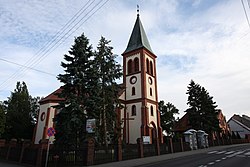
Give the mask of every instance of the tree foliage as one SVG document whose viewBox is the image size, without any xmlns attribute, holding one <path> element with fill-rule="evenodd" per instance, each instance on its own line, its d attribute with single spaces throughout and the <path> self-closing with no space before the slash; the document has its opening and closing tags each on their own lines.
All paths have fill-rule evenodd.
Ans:
<svg viewBox="0 0 250 167">
<path fill-rule="evenodd" d="M 59 96 L 65 99 L 56 108 L 61 111 L 55 116 L 56 130 L 56 144 L 72 147 L 79 147 L 87 137 L 88 135 L 86 131 L 86 119 L 97 119 L 97 128 L 96 135 L 100 138 L 104 137 L 106 142 L 107 137 L 107 133 L 103 133 L 103 131 L 108 132 L 109 129 L 115 129 L 110 127 L 110 123 L 114 121 L 114 103 L 118 101 L 118 86 L 114 81 L 121 76 L 120 67 L 115 61 L 115 57 L 112 53 L 112 48 L 109 44 L 109 41 L 102 37 L 98 45 L 97 51 L 93 51 L 92 47 L 89 43 L 89 39 L 83 34 L 76 38 L 74 44 L 71 48 L 68 55 L 64 55 L 65 62 L 62 62 L 62 66 L 65 70 L 65 74 L 59 74 L 58 79 L 64 84 L 62 92 Z"/>
<path fill-rule="evenodd" d="M 188 103 L 189 107 L 186 111 L 188 113 L 189 117 L 189 122 L 191 126 L 195 129 L 200 129 L 206 131 L 206 132 L 211 134 L 213 132 L 220 131 L 219 124 L 218 115 L 218 111 L 216 110 L 217 104 L 213 101 L 213 97 L 211 97 L 205 88 L 200 86 L 199 84 L 196 84 L 192 79 L 189 85 L 187 92 L 188 96 L 188 100 L 187 105 Z"/>
<path fill-rule="evenodd" d="M 120 78 L 122 76 L 121 67 L 115 60 L 116 56 L 112 52 L 113 47 L 112 47 L 108 44 L 111 42 L 107 40 L 103 37 L 102 36 L 97 47 L 97 52 L 95 52 L 95 65 L 97 68 L 98 73 L 99 89 L 100 90 L 99 95 L 100 99 L 98 103 L 100 114 L 99 118 L 98 135 L 99 142 L 107 146 L 108 142 L 108 136 L 106 135 L 114 136 L 114 127 L 116 118 L 115 107 L 119 106 L 118 93 L 120 87 L 116 82 L 116 80 Z"/>
<path fill-rule="evenodd" d="M 6 117 L 5 112 L 6 114 L 6 108 L 4 104 L 2 104 L 4 103 L 0 101 L 0 139 L 4 133 L 5 127 Z"/>
<path fill-rule="evenodd" d="M 166 131 L 168 133 L 166 134 L 171 134 L 174 124 L 176 121 L 175 117 L 174 116 L 175 114 L 179 114 L 179 110 L 171 103 L 169 102 L 165 104 L 165 102 L 164 101 L 160 101 L 158 106 L 159 106 L 160 115 L 161 121 L 161 125 L 162 129 Z"/>
<path fill-rule="evenodd" d="M 62 62 L 61 65 L 65 70 L 65 74 L 59 74 L 58 79 L 64 84 L 62 92 L 59 96 L 65 99 L 56 107 L 61 111 L 55 116 L 56 130 L 56 144 L 75 148 L 80 146 L 80 142 L 82 144 L 86 137 L 86 133 L 85 129 L 86 123 L 86 119 L 91 117 L 95 115 L 95 112 L 91 112 L 91 107 L 88 101 L 93 92 L 91 91 L 94 83 L 97 82 L 92 80 L 95 75 L 94 73 L 91 73 L 91 69 L 93 66 L 93 62 L 91 59 L 93 56 L 92 46 L 89 44 L 89 40 L 83 34 L 76 38 L 74 44 L 71 48 L 68 55 L 64 55 L 64 60 L 67 62 Z M 91 105 L 95 106 L 95 102 Z"/>
<path fill-rule="evenodd" d="M 32 108 L 31 101 L 32 97 L 30 96 L 26 85 L 25 82 L 19 83 L 21 82 L 17 82 L 16 88 L 13 93 L 11 91 L 11 95 L 6 103 L 7 104 L 7 108 L 5 132 L 5 138 L 8 139 L 14 138 L 19 139 L 32 139 L 33 132 L 34 126 L 34 120 L 31 113 L 32 113 Z"/>
</svg>

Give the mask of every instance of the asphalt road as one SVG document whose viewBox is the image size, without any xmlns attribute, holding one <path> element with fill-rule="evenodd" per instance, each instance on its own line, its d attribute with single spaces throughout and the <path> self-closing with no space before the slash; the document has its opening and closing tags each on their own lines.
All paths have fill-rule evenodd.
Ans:
<svg viewBox="0 0 250 167">
<path fill-rule="evenodd" d="M 140 166 L 141 167 L 189 167 L 250 167 L 250 146 L 248 145 L 243 145 L 241 146 L 233 147 L 224 149 L 220 149 L 198 154 L 172 159 L 162 161 L 149 164 L 145 164 Z"/>
</svg>

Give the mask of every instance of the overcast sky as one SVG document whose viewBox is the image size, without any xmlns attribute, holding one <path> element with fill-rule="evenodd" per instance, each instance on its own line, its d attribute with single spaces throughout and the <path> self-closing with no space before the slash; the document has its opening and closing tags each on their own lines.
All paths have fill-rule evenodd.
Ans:
<svg viewBox="0 0 250 167">
<path fill-rule="evenodd" d="M 59 73 L 63 73 L 63 69 L 60 65 L 64 55 L 68 52 L 75 38 L 84 32 L 95 49 L 97 43 L 101 36 L 111 40 L 111 44 L 114 48 L 113 52 L 119 55 L 118 61 L 122 63 L 122 54 L 126 47 L 136 19 L 136 5 L 140 4 L 140 17 L 153 51 L 157 56 L 157 69 L 159 100 L 173 103 L 180 111 L 180 118 L 187 108 L 187 87 L 192 79 L 197 83 L 206 88 L 217 104 L 219 109 L 222 109 L 228 120 L 234 114 L 243 114 L 250 115 L 250 30 L 241 0 L 129 0 L 125 1 L 121 0 L 76 0 L 72 1 L 64 0 L 56 0 L 52 1 L 44 0 L 0 0 L 0 101 L 5 100 L 15 88 L 17 81 L 25 81 L 28 87 L 29 92 L 33 97 L 37 96 L 44 97 L 58 88 L 62 84 L 55 78 Z M 243 0 L 248 17 L 250 17 L 250 8 L 248 0 Z M 25 68 L 18 65 L 30 67 L 34 69 Z"/>
</svg>

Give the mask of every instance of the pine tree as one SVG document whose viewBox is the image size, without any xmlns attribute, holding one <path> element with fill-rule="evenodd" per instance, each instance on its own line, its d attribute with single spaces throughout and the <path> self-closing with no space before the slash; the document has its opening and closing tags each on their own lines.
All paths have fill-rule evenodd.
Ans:
<svg viewBox="0 0 250 167">
<path fill-rule="evenodd" d="M 26 86 L 25 82 L 19 83 L 21 82 L 17 82 L 16 89 L 11 94 L 11 95 L 6 103 L 7 105 L 6 123 L 5 134 L 5 138 L 8 139 L 14 138 L 19 139 L 32 139 L 33 131 L 34 127 L 34 123 L 33 119 L 31 115 L 32 111 L 31 106 L 30 100 L 31 102 L 31 97 L 28 92 L 27 86 Z"/>
<path fill-rule="evenodd" d="M 64 84 L 62 92 L 59 96 L 66 99 L 56 107 L 59 111 L 55 118 L 56 127 L 56 144 L 59 146 L 64 145 L 62 146 L 76 148 L 80 147 L 82 142 L 87 138 L 86 127 L 86 121 L 88 118 L 92 118 L 96 117 L 95 111 L 96 101 L 92 98 L 95 93 L 95 86 L 98 84 L 96 75 L 94 68 L 93 54 L 92 47 L 89 43 L 89 40 L 83 34 L 76 38 L 74 44 L 70 50 L 69 55 L 65 55 L 64 58 L 66 62 L 62 62 L 61 65 L 65 70 L 65 74 L 59 74 L 58 79 Z"/>
<path fill-rule="evenodd" d="M 174 116 L 174 115 L 179 113 L 179 111 L 173 104 L 169 102 L 165 104 L 165 102 L 164 101 L 160 101 L 158 106 L 159 106 L 160 115 L 161 121 L 161 125 L 162 129 L 166 131 L 168 133 L 166 134 L 171 134 L 172 132 L 173 127 L 175 122 L 176 122 L 176 120 Z"/>
<path fill-rule="evenodd" d="M 191 126 L 195 129 L 200 129 L 206 131 L 206 132 L 211 134 L 214 132 L 218 132 L 220 131 L 218 117 L 217 119 L 218 111 L 216 110 L 217 104 L 213 101 L 213 97 L 211 97 L 205 88 L 200 86 L 199 84 L 196 84 L 192 79 L 189 85 L 187 93 L 189 95 L 188 98 L 188 102 L 189 108 L 185 111 L 188 113 L 189 117 L 189 122 Z"/>
<path fill-rule="evenodd" d="M 100 141 L 99 142 L 107 146 L 108 142 L 108 134 L 111 139 L 114 135 L 114 127 L 116 118 L 115 111 L 115 106 L 119 106 L 118 93 L 120 87 L 116 82 L 116 80 L 120 78 L 122 76 L 121 67 L 115 60 L 116 56 L 112 52 L 113 48 L 109 45 L 110 41 L 107 40 L 103 37 L 102 36 L 97 47 L 97 51 L 95 54 L 95 65 L 98 69 L 99 83 L 99 96 L 100 94 L 99 109 L 100 113 L 99 114 L 99 120 L 98 133 L 99 131 L 98 137 Z"/>
<path fill-rule="evenodd" d="M 0 101 L 0 139 L 4 133 L 5 127 L 6 118 L 5 111 L 6 113 L 6 108 L 4 104 Z"/>
</svg>

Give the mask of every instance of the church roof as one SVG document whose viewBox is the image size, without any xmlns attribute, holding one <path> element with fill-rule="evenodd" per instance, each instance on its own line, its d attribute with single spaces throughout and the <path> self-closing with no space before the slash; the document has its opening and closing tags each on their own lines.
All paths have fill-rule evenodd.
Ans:
<svg viewBox="0 0 250 167">
<path fill-rule="evenodd" d="M 144 48 L 143 47 L 147 49 L 151 52 L 153 53 L 150 45 L 145 32 L 141 22 L 140 19 L 139 15 L 138 13 L 137 18 L 131 35 L 126 49 L 123 54 L 140 48 Z"/>
<path fill-rule="evenodd" d="M 58 94 L 62 92 L 62 87 L 61 87 L 55 91 L 39 101 L 40 104 L 51 103 L 59 103 L 57 102 L 61 101 L 65 99 L 58 97 Z"/>
</svg>

